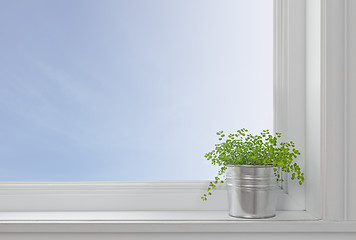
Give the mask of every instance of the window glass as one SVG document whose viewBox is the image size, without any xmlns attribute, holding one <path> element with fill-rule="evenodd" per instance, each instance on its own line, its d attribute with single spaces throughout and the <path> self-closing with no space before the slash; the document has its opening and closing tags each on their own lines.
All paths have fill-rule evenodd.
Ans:
<svg viewBox="0 0 356 240">
<path fill-rule="evenodd" d="M 76 0 L 44 1 L 36 0 L 3 0 L 0 4 L 0 67 L 0 181 L 139 181 L 162 180 L 203 180 L 212 178 L 217 170 L 204 158 L 204 154 L 212 149 L 217 140 L 215 132 L 219 130 L 234 131 L 244 127 L 255 133 L 264 129 L 271 129 L 273 124 L 273 0 L 267 0 Z"/>
</svg>

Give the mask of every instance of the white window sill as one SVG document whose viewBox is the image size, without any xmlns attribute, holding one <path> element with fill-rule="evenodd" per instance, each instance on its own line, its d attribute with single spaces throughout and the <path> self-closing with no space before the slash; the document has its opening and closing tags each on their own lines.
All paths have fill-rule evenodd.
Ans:
<svg viewBox="0 0 356 240">
<path fill-rule="evenodd" d="M 6 221 L 152 221 L 227 221 L 233 222 L 248 221 L 286 221 L 284 220 L 301 221 L 303 220 L 308 221 L 317 219 L 305 211 L 279 211 L 276 217 L 265 219 L 252 220 L 248 219 L 236 218 L 229 216 L 227 211 L 89 211 L 69 211 L 67 212 L 1 212 L 0 217 L 0 223 Z"/>
<path fill-rule="evenodd" d="M 228 216 L 226 211 L 114 211 L 103 212 L 98 212 L 0 212 L 0 232 L 356 232 L 356 222 L 329 222 L 319 220 L 309 214 L 305 211 L 284 211 L 278 212 L 277 216 L 269 219 L 251 220 L 235 218 Z"/>
</svg>

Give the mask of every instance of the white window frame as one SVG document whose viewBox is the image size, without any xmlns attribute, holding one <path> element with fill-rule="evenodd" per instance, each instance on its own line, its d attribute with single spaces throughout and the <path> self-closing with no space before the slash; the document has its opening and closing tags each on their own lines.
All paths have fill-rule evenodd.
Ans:
<svg viewBox="0 0 356 240">
<path fill-rule="evenodd" d="M 172 220 L 170 225 L 164 222 L 157 222 L 153 230 L 151 221 L 131 223 L 110 222 L 105 225 L 88 226 L 80 225 L 83 229 L 73 231 L 150 231 L 230 232 L 242 231 L 247 232 L 282 231 L 341 231 L 356 232 L 356 216 L 348 216 L 348 210 L 353 204 L 348 199 L 354 195 L 356 191 L 347 187 L 347 174 L 350 170 L 345 147 L 347 143 L 347 99 L 345 95 L 348 78 L 346 73 L 347 59 L 347 43 L 345 14 L 347 10 L 347 0 L 334 1 L 330 0 L 275 0 L 275 129 L 295 141 L 301 150 L 303 156 L 298 160 L 305 171 L 305 186 L 301 187 L 292 182 L 287 182 L 280 194 L 278 210 L 297 210 L 309 213 L 321 220 L 312 223 L 300 221 L 296 226 L 294 220 L 283 223 L 288 229 L 283 229 L 280 222 L 271 223 L 251 221 L 229 222 L 205 221 L 182 221 L 178 223 Z M 142 211 L 196 211 L 227 210 L 225 187 L 219 187 L 212 198 L 204 204 L 200 199 L 200 195 L 206 190 L 207 182 L 203 181 L 188 182 L 77 182 L 59 183 L 53 182 L 37 183 L 33 182 L 23 183 L 0 183 L 0 211 L 15 212 L 42 211 L 125 211 L 129 210 Z M 41 231 L 20 221 L 18 226 L 10 225 L 14 230 Z M 45 231 L 68 231 L 61 226 L 49 228 L 47 223 Z M 4 226 L 0 226 L 0 231 L 7 231 Z M 335 226 L 334 221 L 340 221 Z M 331 52 L 333 57 L 328 57 Z M 335 35 L 335 31 L 341 34 Z"/>
<path fill-rule="evenodd" d="M 12 196 L 29 194 L 32 198 L 19 203 L 11 198 L 0 206 L 1 211 L 53 211 L 66 210 L 95 211 L 104 210 L 108 211 L 127 210 L 227 210 L 226 186 L 220 186 L 214 193 L 213 197 L 206 202 L 202 202 L 200 196 L 207 190 L 208 181 L 201 181 L 191 182 L 183 181 L 181 182 L 113 182 L 107 183 L 103 182 L 67 183 L 2 183 L 0 187 L 3 193 L 13 191 Z M 275 129 L 295 141 L 299 149 L 304 152 L 304 108 L 303 97 L 304 81 L 298 81 L 304 78 L 304 29 L 303 18 L 300 12 L 304 11 L 303 1 L 291 1 L 292 7 L 288 1 L 275 0 L 275 7 L 274 31 L 275 64 L 274 77 L 275 81 L 274 88 Z M 284 184 L 284 191 L 280 191 L 280 195 L 277 210 L 305 210 L 303 187 L 296 186 L 291 184 Z M 297 113 L 287 111 L 291 105 L 298 108 Z M 295 9 L 295 14 L 286 15 L 289 7 Z M 297 24 L 293 31 L 289 31 L 290 25 Z M 290 45 L 297 50 L 293 52 L 289 51 Z M 290 87 L 298 88 L 292 92 L 288 91 Z M 142 203 L 143 198 L 152 200 Z M 302 157 L 299 163 L 303 163 Z M 51 194 L 42 194 L 46 192 Z"/>
</svg>

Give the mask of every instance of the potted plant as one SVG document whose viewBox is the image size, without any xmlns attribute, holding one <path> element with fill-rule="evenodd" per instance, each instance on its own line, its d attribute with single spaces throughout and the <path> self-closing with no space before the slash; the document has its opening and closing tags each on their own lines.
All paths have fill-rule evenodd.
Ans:
<svg viewBox="0 0 356 240">
<path fill-rule="evenodd" d="M 223 131 L 216 132 L 219 138 L 219 142 L 212 151 L 205 154 L 205 158 L 213 164 L 221 167 L 216 178 L 210 183 L 206 193 L 201 197 L 203 201 L 206 201 L 218 183 L 224 183 L 226 181 L 228 194 L 229 214 L 234 217 L 251 218 L 266 218 L 275 216 L 276 200 L 276 189 L 278 181 L 283 181 L 281 175 L 281 171 L 289 174 L 292 180 L 297 179 L 300 185 L 304 182 L 304 176 L 298 164 L 293 162 L 300 153 L 295 147 L 294 142 L 279 142 L 282 133 L 272 136 L 268 130 L 264 130 L 258 135 L 249 134 L 247 130 L 243 128 L 226 136 Z"/>
</svg>

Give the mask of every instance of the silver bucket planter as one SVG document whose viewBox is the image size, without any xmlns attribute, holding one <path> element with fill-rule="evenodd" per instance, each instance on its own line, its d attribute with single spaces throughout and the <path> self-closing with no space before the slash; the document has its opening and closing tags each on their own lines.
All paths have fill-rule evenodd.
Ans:
<svg viewBox="0 0 356 240">
<path fill-rule="evenodd" d="M 234 217 L 249 218 L 269 218 L 275 216 L 276 208 L 276 191 L 277 185 L 273 170 L 273 166 L 269 165 L 237 165 L 235 166 L 228 166 L 226 173 L 226 178 L 228 197 L 229 211 L 229 215 Z"/>
</svg>

